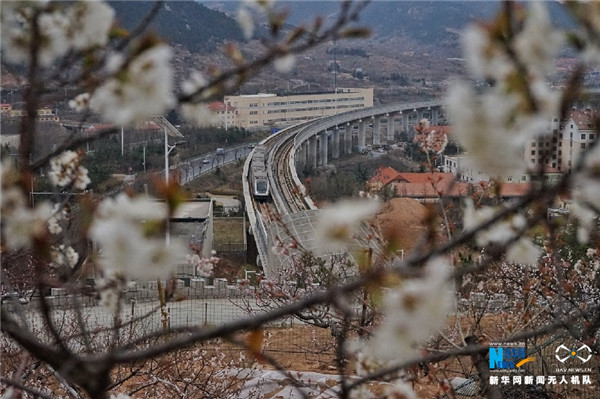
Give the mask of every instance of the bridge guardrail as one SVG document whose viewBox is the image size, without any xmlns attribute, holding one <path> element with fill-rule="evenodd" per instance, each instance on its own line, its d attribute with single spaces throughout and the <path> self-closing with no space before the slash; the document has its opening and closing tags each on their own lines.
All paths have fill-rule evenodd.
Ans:
<svg viewBox="0 0 600 399">
<path fill-rule="evenodd" d="M 318 133 L 336 126 L 345 124 L 358 119 L 364 119 L 382 115 L 415 110 L 421 110 L 425 108 L 438 107 L 443 104 L 439 101 L 428 101 L 400 104 L 393 104 L 381 107 L 349 111 L 332 116 L 316 119 L 310 122 L 295 135 L 293 147 L 289 160 L 289 167 L 295 185 L 301 190 L 306 190 L 304 185 L 298 177 L 295 165 L 295 155 L 298 147 L 312 136 Z M 244 166 L 243 181 L 244 192 L 250 224 L 259 248 L 259 254 L 266 275 L 271 273 L 268 263 L 268 256 L 267 239 L 268 235 L 267 228 L 262 220 L 256 215 L 252 206 L 251 193 L 248 183 L 248 175 L 249 167 L 252 157 L 252 152 L 248 157 Z M 312 211 L 318 209 L 311 198 L 304 191 L 303 196 L 305 201 Z M 289 129 L 299 126 L 295 125 L 284 129 L 264 140 L 259 144 L 264 144 L 268 141 L 283 134 Z M 270 180 L 274 178 L 271 168 L 267 167 Z M 269 154 L 269 162 L 272 166 L 273 154 Z M 278 193 L 272 192 L 273 198 L 278 197 Z"/>
</svg>

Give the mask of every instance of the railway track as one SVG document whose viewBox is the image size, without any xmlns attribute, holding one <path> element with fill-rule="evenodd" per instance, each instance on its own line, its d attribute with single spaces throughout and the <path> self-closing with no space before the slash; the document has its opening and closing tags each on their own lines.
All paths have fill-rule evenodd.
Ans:
<svg viewBox="0 0 600 399">
<path fill-rule="evenodd" d="M 265 149 L 265 157 L 267 173 L 269 180 L 271 204 L 282 217 L 297 212 L 306 208 L 306 203 L 298 192 L 290 168 L 290 157 L 294 148 L 294 137 L 311 122 L 309 122 L 287 128 L 264 140 L 260 143 Z M 253 183 L 250 178 L 252 165 L 253 154 L 252 152 L 244 166 L 243 179 L 245 202 L 252 205 L 246 207 L 248 216 L 259 252 L 259 260 L 264 269 L 266 276 L 271 276 L 271 269 L 269 268 L 271 253 L 272 238 L 267 220 L 263 217 L 260 204 L 252 193 Z"/>
<path fill-rule="evenodd" d="M 295 173 L 294 160 L 294 154 L 298 147 L 317 131 L 324 131 L 334 126 L 344 125 L 351 120 L 372 118 L 376 115 L 388 115 L 392 113 L 406 111 L 416 114 L 416 109 L 428 109 L 440 105 L 434 101 L 402 104 L 394 104 L 383 107 L 371 108 L 345 112 L 331 117 L 319 118 L 287 128 L 272 136 L 263 142 L 267 149 L 268 158 L 267 167 L 271 189 L 271 195 L 275 208 L 282 216 L 306 210 L 316 209 L 311 199 L 300 192 L 300 181 Z"/>
<path fill-rule="evenodd" d="M 270 188 L 270 201 L 286 227 L 282 229 L 279 223 L 273 223 L 264 217 L 260 205 L 255 199 L 251 190 L 252 184 L 248 177 L 251 166 L 251 156 L 245 165 L 243 182 L 247 213 L 258 249 L 260 262 L 268 279 L 289 259 L 284 259 L 272 250 L 281 242 L 282 236 L 290 231 L 302 244 L 304 248 L 317 251 L 321 248 L 315 240 L 313 231 L 315 221 L 318 215 L 318 209 L 305 191 L 304 187 L 296 172 L 296 152 L 317 134 L 339 126 L 348 126 L 354 122 L 363 122 L 362 140 L 364 141 L 364 120 L 379 117 L 388 118 L 392 115 L 402 115 L 402 122 L 406 127 L 410 122 L 410 118 L 420 117 L 418 113 L 440 108 L 440 103 L 435 101 L 400 104 L 393 104 L 382 107 L 350 111 L 330 117 L 319 118 L 286 128 L 264 140 L 259 144 L 265 148 L 265 162 Z M 312 158 L 317 155 L 313 147 Z M 319 146 L 320 152 L 325 147 Z"/>
<path fill-rule="evenodd" d="M 265 143 L 267 151 L 267 168 L 270 182 L 272 203 L 281 216 L 310 209 L 299 190 L 293 177 L 290 168 L 290 158 L 294 149 L 294 139 L 296 135 L 315 122 L 306 122 L 301 124 L 293 126 L 279 133 Z"/>
<path fill-rule="evenodd" d="M 287 136 L 273 153 L 272 172 L 272 187 L 276 188 L 273 196 L 275 205 L 278 211 L 282 216 L 290 213 L 295 213 L 306 209 L 306 205 L 301 196 L 298 195 L 298 190 L 292 177 L 289 165 L 289 160 L 293 147 L 295 134 L 290 134 L 288 138 Z M 280 196 L 275 202 L 275 194 Z M 278 186 L 273 186 L 274 183 Z"/>
</svg>

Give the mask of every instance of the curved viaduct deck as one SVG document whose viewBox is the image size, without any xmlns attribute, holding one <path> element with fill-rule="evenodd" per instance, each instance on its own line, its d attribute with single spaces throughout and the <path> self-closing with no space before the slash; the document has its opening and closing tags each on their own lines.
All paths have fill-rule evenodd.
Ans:
<svg viewBox="0 0 600 399">
<path fill-rule="evenodd" d="M 400 130 L 408 133 L 410 125 L 427 116 L 435 126 L 438 122 L 442 105 L 441 101 L 430 101 L 389 105 L 341 113 L 334 116 L 320 118 L 284 129 L 261 142 L 267 147 L 268 155 L 267 165 L 274 207 L 281 216 L 279 221 L 273 222 L 266 219 L 259 205 L 253 201 L 248 176 L 252 156 L 248 157 L 244 167 L 243 178 L 243 187 L 246 206 L 251 228 L 256 240 L 260 262 L 267 278 L 273 277 L 277 270 L 292 261 L 289 256 L 275 253 L 272 249 L 278 240 L 286 240 L 289 231 L 303 246 L 319 256 L 331 256 L 319 249 L 319 243 L 315 240 L 314 226 L 318 213 L 318 209 L 312 200 L 305 192 L 305 188 L 297 174 L 297 166 L 315 168 L 327 165 L 329 160 L 354 152 L 362 152 L 367 146 L 367 138 L 374 146 L 394 141 L 397 120 L 400 120 Z M 385 121 L 385 135 L 381 134 L 382 121 Z"/>
</svg>

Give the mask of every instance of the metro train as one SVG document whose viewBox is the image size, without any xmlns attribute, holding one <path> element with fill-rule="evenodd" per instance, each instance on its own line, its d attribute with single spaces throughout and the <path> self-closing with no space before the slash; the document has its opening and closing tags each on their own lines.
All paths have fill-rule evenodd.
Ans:
<svg viewBox="0 0 600 399">
<path fill-rule="evenodd" d="M 259 201 L 265 201 L 270 199 L 270 185 L 267 173 L 266 164 L 266 149 L 264 145 L 259 145 L 254 150 L 250 171 L 250 179 L 254 198 Z"/>
</svg>

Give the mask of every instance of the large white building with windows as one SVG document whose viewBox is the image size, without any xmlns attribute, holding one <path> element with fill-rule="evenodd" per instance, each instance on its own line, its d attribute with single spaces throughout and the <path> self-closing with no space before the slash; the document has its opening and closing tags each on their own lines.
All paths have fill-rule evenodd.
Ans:
<svg viewBox="0 0 600 399">
<path fill-rule="evenodd" d="M 373 106 L 373 88 L 338 88 L 336 92 L 323 92 L 281 96 L 269 93 L 262 93 L 251 95 L 227 96 L 223 99 L 227 106 L 236 110 L 236 126 L 248 129 L 261 129 L 286 126 L 319 117 L 335 115 L 339 113 Z"/>
<path fill-rule="evenodd" d="M 565 172 L 570 172 L 576 165 L 582 153 L 586 151 L 598 138 L 595 124 L 595 120 L 598 115 L 598 110 L 588 108 L 584 110 L 575 110 L 571 112 L 566 121 L 562 127 L 562 152 L 563 156 L 561 160 L 561 170 Z"/>
<path fill-rule="evenodd" d="M 564 119 L 554 118 L 547 124 L 546 131 L 537 138 L 530 140 L 524 149 L 524 158 L 532 171 L 544 169 L 546 179 L 553 180 L 559 179 L 561 174 L 569 172 L 574 168 L 582 154 L 595 142 L 598 137 L 595 126 L 595 120 L 598 114 L 598 109 L 585 108 L 587 109 L 574 109 L 569 112 Z M 516 182 L 523 183 L 531 180 L 531 176 L 527 174 L 516 176 L 490 176 L 481 171 L 465 168 L 461 161 L 463 156 L 445 156 L 443 162 L 443 170 L 454 174 L 461 181 L 472 182 L 487 181 L 492 177 L 504 182 Z"/>
</svg>

